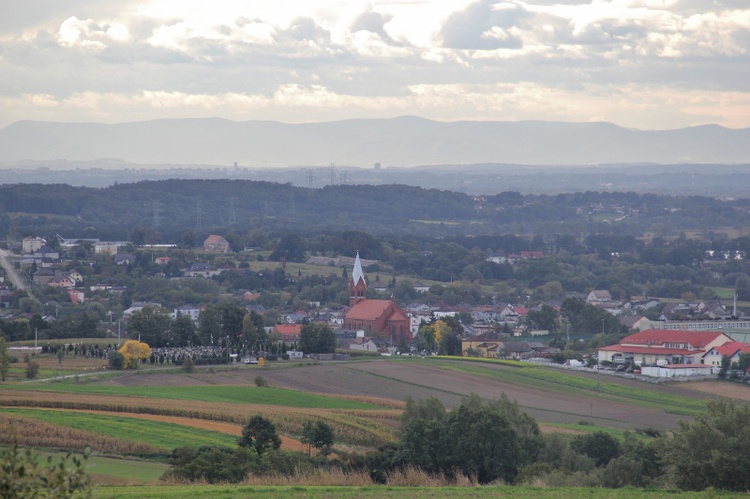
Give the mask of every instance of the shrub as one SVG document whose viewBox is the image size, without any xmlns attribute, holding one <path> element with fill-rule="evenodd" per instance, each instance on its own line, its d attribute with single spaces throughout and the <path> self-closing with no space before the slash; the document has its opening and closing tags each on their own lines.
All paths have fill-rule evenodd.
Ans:
<svg viewBox="0 0 750 499">
<path fill-rule="evenodd" d="M 39 363 L 38 363 L 34 361 L 31 361 L 27 362 L 26 370 L 25 374 L 26 374 L 27 379 L 34 379 L 37 375 L 40 367 Z"/>
<path fill-rule="evenodd" d="M 269 386 L 267 381 L 264 377 L 259 375 L 254 378 L 254 382 L 257 387 L 265 387 Z"/>
<path fill-rule="evenodd" d="M 81 458 L 70 453 L 58 463 L 54 463 L 52 456 L 48 457 L 45 464 L 39 462 L 39 457 L 29 447 L 24 451 L 20 450 L 16 444 L 9 448 L 0 448 L 0 498 L 52 497 L 72 497 L 76 495 L 91 497 L 91 481 L 86 472 L 86 463 L 89 453 L 87 448 Z"/>
<path fill-rule="evenodd" d="M 187 373 L 191 373 L 195 371 L 195 363 L 192 358 L 188 356 L 184 360 L 182 364 L 182 370 Z"/>
</svg>

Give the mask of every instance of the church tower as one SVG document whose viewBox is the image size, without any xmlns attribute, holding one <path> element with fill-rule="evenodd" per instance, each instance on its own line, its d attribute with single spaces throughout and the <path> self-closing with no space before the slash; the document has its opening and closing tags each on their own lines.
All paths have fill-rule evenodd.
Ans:
<svg viewBox="0 0 750 499">
<path fill-rule="evenodd" d="M 358 251 L 357 252 L 354 265 L 349 285 L 350 289 L 350 307 L 353 306 L 360 301 L 366 299 L 366 285 L 364 275 L 361 264 Z"/>
</svg>

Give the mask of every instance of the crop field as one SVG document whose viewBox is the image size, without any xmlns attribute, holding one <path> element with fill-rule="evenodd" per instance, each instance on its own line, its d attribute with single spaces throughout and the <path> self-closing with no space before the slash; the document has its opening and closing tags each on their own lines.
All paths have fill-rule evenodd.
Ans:
<svg viewBox="0 0 750 499">
<path fill-rule="evenodd" d="M 527 363 L 470 359 L 395 357 L 352 362 L 279 364 L 270 368 L 236 366 L 218 369 L 200 369 L 191 375 L 172 368 L 108 374 L 104 377 L 81 377 L 81 381 L 8 383 L 0 385 L 0 427 L 9 428 L 0 444 L 15 442 L 44 449 L 75 449 L 87 444 L 100 454 L 162 459 L 177 446 L 222 445 L 233 447 L 242 427 L 251 416 L 261 414 L 273 421 L 282 437 L 282 449 L 304 451 L 300 438 L 304 422 L 312 420 L 325 421 L 335 430 L 335 451 L 363 450 L 396 440 L 404 398 L 437 397 L 450 409 L 472 392 L 485 399 L 498 399 L 503 393 L 536 419 L 545 433 L 553 432 L 570 436 L 601 430 L 621 439 L 623 431 L 674 429 L 680 420 L 701 412 L 707 397 L 723 396 L 750 402 L 750 387 L 714 381 L 654 384 L 587 373 L 557 370 Z M 335 487 L 269 487 L 259 484 L 236 488 L 202 487 L 159 486 L 153 489 L 139 487 L 97 487 L 97 497 L 141 497 L 152 494 L 161 497 L 208 497 L 242 495 L 248 490 L 261 497 L 299 496 L 310 497 L 383 497 L 408 495 L 412 497 L 441 497 L 448 491 L 462 497 L 482 497 L 508 493 L 497 487 L 463 488 Z M 97 469 L 96 483 L 127 484 L 138 482 L 126 472 L 130 461 L 114 461 Z M 509 489 L 514 495 L 542 497 L 569 497 L 572 490 L 521 488 Z M 254 378 L 261 373 L 271 386 L 254 387 Z M 607 497 L 631 497 L 629 491 L 607 491 Z M 164 468 L 149 468 L 152 463 L 143 464 L 154 475 Z M 597 497 L 601 492 L 587 492 L 583 495 Z"/>
</svg>

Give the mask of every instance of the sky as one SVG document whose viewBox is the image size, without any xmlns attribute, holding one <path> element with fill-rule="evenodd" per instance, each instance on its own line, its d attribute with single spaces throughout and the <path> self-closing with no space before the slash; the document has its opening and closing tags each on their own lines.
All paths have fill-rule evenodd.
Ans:
<svg viewBox="0 0 750 499">
<path fill-rule="evenodd" d="M 523 1 L 445 0 L 322 1 L 314 0 L 0 0 L 0 128 L 18 120 L 115 123 L 166 118 L 220 117 L 238 121 L 269 120 L 296 123 L 412 115 L 442 121 L 477 120 L 548 120 L 568 122 L 608 121 L 626 127 L 650 130 L 716 124 L 734 128 L 750 128 L 750 0 L 533 0 Z"/>
</svg>

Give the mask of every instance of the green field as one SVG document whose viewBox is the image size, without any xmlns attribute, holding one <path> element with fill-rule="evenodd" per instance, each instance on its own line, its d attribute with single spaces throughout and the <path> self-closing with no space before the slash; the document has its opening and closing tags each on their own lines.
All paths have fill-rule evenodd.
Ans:
<svg viewBox="0 0 750 499">
<path fill-rule="evenodd" d="M 88 473 L 96 477 L 95 481 L 100 480 L 124 480 L 130 482 L 150 483 L 157 482 L 164 473 L 169 469 L 169 465 L 162 463 L 135 460 L 100 456 L 89 456 L 86 468 Z M 54 460 L 64 459 L 67 453 L 55 452 L 57 453 L 43 452 L 39 452 L 39 457 L 46 460 L 47 456 L 52 456 Z"/>
<path fill-rule="evenodd" d="M 383 409 L 383 406 L 284 389 L 267 387 L 216 385 L 212 386 L 146 387 L 84 385 L 69 383 L 40 384 L 19 384 L 6 386 L 15 390 L 54 391 L 93 394 L 142 397 L 223 403 L 272 405 L 288 407 L 334 409 Z"/>
<path fill-rule="evenodd" d="M 163 486 L 99 487 L 95 489 L 94 497 L 114 499 L 125 498 L 232 498 L 238 497 L 269 498 L 286 498 L 290 497 L 307 498 L 404 498 L 419 499 L 496 498 L 501 497 L 555 499 L 581 498 L 602 499 L 632 499 L 673 497 L 682 499 L 728 497 L 746 497 L 746 495 L 714 491 L 698 492 L 689 492 L 673 490 L 654 490 L 629 488 L 617 489 L 591 488 L 547 488 L 523 486 L 447 487 L 401 487 L 379 486 L 354 487 L 340 486 L 216 486 L 195 485 L 191 486 Z"/>
<path fill-rule="evenodd" d="M 2 408 L 0 412 L 38 420 L 57 425 L 94 432 L 103 435 L 143 443 L 169 451 L 176 447 L 185 446 L 197 447 L 205 445 L 219 445 L 231 447 L 236 447 L 237 437 L 223 433 L 184 426 L 172 423 L 153 421 L 122 416 L 85 413 L 81 412 L 7 408 Z"/>
</svg>

